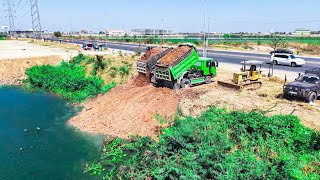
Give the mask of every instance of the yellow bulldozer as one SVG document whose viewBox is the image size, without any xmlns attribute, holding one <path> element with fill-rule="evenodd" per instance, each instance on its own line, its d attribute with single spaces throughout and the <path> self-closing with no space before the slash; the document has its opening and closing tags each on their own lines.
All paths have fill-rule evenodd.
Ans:
<svg viewBox="0 0 320 180">
<path fill-rule="evenodd" d="M 218 84 L 225 87 L 231 88 L 236 90 L 240 90 L 244 89 L 251 90 L 259 89 L 262 85 L 262 83 L 260 80 L 262 77 L 262 72 L 261 68 L 264 63 L 265 62 L 253 60 L 249 60 L 247 61 L 242 61 L 241 63 L 242 65 L 241 72 L 233 74 L 233 78 L 230 82 L 218 81 Z"/>
</svg>

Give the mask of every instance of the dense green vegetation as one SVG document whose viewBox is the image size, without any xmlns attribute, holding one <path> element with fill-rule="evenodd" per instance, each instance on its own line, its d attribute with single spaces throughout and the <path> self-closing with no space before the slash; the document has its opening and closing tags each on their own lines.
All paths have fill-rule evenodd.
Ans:
<svg viewBox="0 0 320 180">
<path fill-rule="evenodd" d="M 6 35 L 2 34 L 0 34 L 0 40 L 4 40 L 8 37 Z"/>
<path fill-rule="evenodd" d="M 57 66 L 48 65 L 36 66 L 32 67 L 25 72 L 28 76 L 25 82 L 26 88 L 33 90 L 41 90 L 55 93 L 60 95 L 66 99 L 72 102 L 79 102 L 94 96 L 98 94 L 107 92 L 116 85 L 114 82 L 105 84 L 101 77 L 96 75 L 96 71 L 100 68 L 104 68 L 105 64 L 99 59 L 95 61 L 95 58 L 85 56 L 81 54 L 74 58 L 70 63 L 62 62 Z M 94 73 L 90 75 L 86 75 L 86 66 L 81 64 L 81 63 L 85 61 L 87 65 L 89 62 L 93 63 L 96 68 Z"/>
<path fill-rule="evenodd" d="M 87 164 L 85 172 L 95 175 L 102 175 L 107 179 L 222 179 L 320 179 L 320 134 L 302 126 L 298 118 L 290 115 L 280 115 L 269 117 L 264 116 L 262 112 L 245 113 L 241 112 L 230 112 L 220 109 L 212 108 L 197 118 L 189 117 L 176 119 L 173 126 L 163 130 L 158 143 L 147 137 L 133 138 L 128 141 L 116 138 L 106 140 L 101 149 L 102 153 L 101 159 Z"/>
</svg>

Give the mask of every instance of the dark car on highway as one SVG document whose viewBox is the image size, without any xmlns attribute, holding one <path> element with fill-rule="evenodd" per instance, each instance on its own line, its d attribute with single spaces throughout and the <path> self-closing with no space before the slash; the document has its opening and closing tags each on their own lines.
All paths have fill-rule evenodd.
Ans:
<svg viewBox="0 0 320 180">
<path fill-rule="evenodd" d="M 285 85 L 283 89 L 284 89 L 284 96 L 287 98 L 292 97 L 296 97 L 301 98 L 305 100 L 309 103 L 314 103 L 320 95 L 320 68 L 316 68 L 318 69 L 307 70 L 304 74 L 299 76 L 295 81 Z"/>
<path fill-rule="evenodd" d="M 288 54 L 292 54 L 294 53 L 290 50 L 286 49 L 277 49 L 275 50 L 270 52 L 271 55 L 277 53 Z"/>
</svg>

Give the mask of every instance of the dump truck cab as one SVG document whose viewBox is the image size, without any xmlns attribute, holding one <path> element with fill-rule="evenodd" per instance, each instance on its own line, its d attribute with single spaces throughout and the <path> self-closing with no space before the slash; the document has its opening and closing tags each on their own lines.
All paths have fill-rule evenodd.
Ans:
<svg viewBox="0 0 320 180">
<path fill-rule="evenodd" d="M 201 70 L 202 71 L 202 75 L 205 76 L 212 76 L 212 77 L 216 75 L 216 70 L 218 70 L 214 67 L 218 67 L 218 62 L 214 60 L 211 58 L 202 58 L 200 57 L 198 62 L 195 64 L 194 64 L 192 68 L 195 69 Z"/>
</svg>

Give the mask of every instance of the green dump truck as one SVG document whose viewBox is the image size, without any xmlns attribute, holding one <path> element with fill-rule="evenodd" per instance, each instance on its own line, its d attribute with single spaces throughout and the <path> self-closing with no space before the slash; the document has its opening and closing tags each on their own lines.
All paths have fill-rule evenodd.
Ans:
<svg viewBox="0 0 320 180">
<path fill-rule="evenodd" d="M 210 58 L 199 58 L 198 53 L 194 45 L 187 44 L 182 44 L 159 60 L 156 62 L 154 72 L 151 78 L 151 82 L 155 85 L 162 84 L 170 85 L 174 89 L 184 88 L 204 83 L 208 84 L 212 82 L 212 79 L 217 73 L 218 62 Z"/>
</svg>

